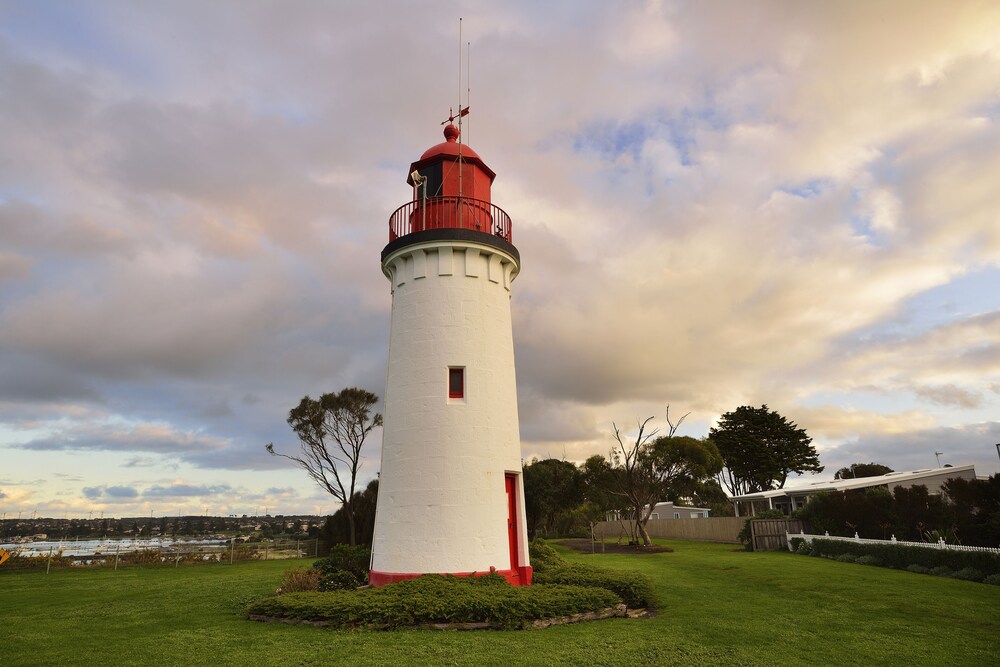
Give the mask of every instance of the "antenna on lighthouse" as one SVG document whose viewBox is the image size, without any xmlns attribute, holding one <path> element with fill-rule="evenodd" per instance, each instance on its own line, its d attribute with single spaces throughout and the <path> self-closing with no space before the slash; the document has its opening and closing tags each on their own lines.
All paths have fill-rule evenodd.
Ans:
<svg viewBox="0 0 1000 667">
<path fill-rule="evenodd" d="M 462 19 L 460 16 L 459 23 L 459 43 L 458 84 L 458 106 L 459 110 L 458 127 L 459 132 L 458 141 L 458 219 L 459 227 L 462 227 L 463 191 L 462 173 L 463 171 L 462 146 L 463 140 L 461 131 L 462 129 L 462 109 L 461 98 L 462 76 Z"/>
<path fill-rule="evenodd" d="M 467 86 L 466 95 L 466 109 L 471 108 L 471 42 L 466 42 L 466 82 Z M 471 136 L 471 131 L 468 136 Z"/>
</svg>

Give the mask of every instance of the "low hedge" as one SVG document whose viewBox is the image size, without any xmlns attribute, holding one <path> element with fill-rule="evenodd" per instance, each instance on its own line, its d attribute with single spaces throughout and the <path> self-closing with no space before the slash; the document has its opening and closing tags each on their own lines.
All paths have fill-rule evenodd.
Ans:
<svg viewBox="0 0 1000 667">
<path fill-rule="evenodd" d="M 939 567 L 955 571 L 970 569 L 980 572 L 985 576 L 1000 574 L 1000 555 L 988 552 L 970 551 L 892 544 L 858 543 L 817 538 L 812 540 L 810 544 L 812 555 L 839 559 L 840 556 L 849 554 L 855 557 L 872 557 L 888 568 L 905 569 L 913 565 L 918 565 L 932 570 Z M 793 538 L 793 549 L 797 538 Z"/>
<path fill-rule="evenodd" d="M 621 599 L 609 590 L 568 585 L 535 585 L 528 587 L 512 587 L 501 576 L 493 574 L 480 577 L 458 578 L 452 576 L 428 575 L 384 586 L 350 591 L 343 590 L 320 593 L 291 593 L 254 602 L 248 608 L 248 615 L 327 623 L 339 627 L 367 627 L 383 629 L 438 623 L 485 622 L 504 627 L 519 627 L 526 621 L 600 610 L 621 604 Z"/>
<path fill-rule="evenodd" d="M 535 574 L 554 568 L 567 565 L 567 561 L 559 555 L 557 551 L 547 544 L 541 538 L 536 538 L 529 543 L 529 559 Z"/>
<path fill-rule="evenodd" d="M 645 575 L 635 572 L 607 569 L 586 564 L 565 564 L 547 567 L 534 575 L 533 580 L 535 584 L 561 584 L 599 588 L 611 591 L 619 597 L 631 608 L 641 608 L 652 607 L 656 604 L 652 582 Z"/>
<path fill-rule="evenodd" d="M 369 568 L 371 557 L 371 547 L 367 545 L 352 546 L 345 544 L 335 544 L 330 547 L 328 556 L 315 562 L 312 567 L 321 571 L 324 576 L 333 575 L 340 572 L 349 572 L 358 582 L 363 583 L 368 582 Z"/>
</svg>

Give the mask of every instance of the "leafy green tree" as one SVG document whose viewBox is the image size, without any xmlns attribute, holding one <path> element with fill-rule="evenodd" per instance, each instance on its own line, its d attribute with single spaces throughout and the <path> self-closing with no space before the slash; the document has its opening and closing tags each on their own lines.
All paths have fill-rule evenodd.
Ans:
<svg viewBox="0 0 1000 667">
<path fill-rule="evenodd" d="M 894 533 L 898 539 L 918 541 L 926 540 L 928 533 L 934 531 L 940 534 L 954 536 L 955 519 L 954 510 L 941 494 L 930 494 L 925 485 L 915 485 L 910 487 L 897 486 L 893 491 L 897 520 Z"/>
<path fill-rule="evenodd" d="M 888 473 L 894 472 L 894 470 L 884 465 L 876 463 L 854 463 L 849 466 L 839 469 L 835 474 L 834 479 L 849 479 L 882 476 Z"/>
<path fill-rule="evenodd" d="M 720 475 L 720 480 L 732 495 L 740 495 L 774 489 L 783 488 L 789 473 L 821 472 L 823 467 L 806 431 L 763 404 L 758 408 L 743 406 L 721 416 L 717 426 L 709 430 L 709 438 L 717 447 L 724 461 L 724 469 Z"/>
<path fill-rule="evenodd" d="M 361 452 L 367 436 L 375 428 L 382 425 L 382 415 L 371 411 L 379 399 L 375 394 L 359 388 L 347 388 L 338 393 L 327 393 L 316 399 L 306 396 L 289 413 L 287 421 L 299 439 L 301 455 L 297 456 L 275 452 L 273 442 L 264 447 L 272 455 L 289 459 L 305 470 L 314 481 L 342 503 L 349 525 L 349 544 L 356 545 L 356 521 L 352 505 L 358 471 L 361 464 Z"/>
<path fill-rule="evenodd" d="M 698 483 L 689 498 L 693 506 L 709 508 L 711 516 L 718 517 L 734 516 L 735 512 L 733 504 L 716 478 L 710 478 Z"/>
<path fill-rule="evenodd" d="M 954 508 L 957 526 L 957 534 L 962 543 L 971 546 L 987 546 L 992 547 L 1000 544 L 1000 472 L 985 479 L 966 479 L 956 478 L 946 481 L 943 486 L 944 491 Z"/>
<path fill-rule="evenodd" d="M 584 502 L 584 484 L 583 473 L 573 463 L 550 458 L 543 460 L 534 459 L 523 467 L 523 478 L 525 501 L 525 514 L 529 539 L 533 539 L 540 528 L 544 535 L 549 535 L 555 529 L 557 518 L 562 514 L 570 513 Z"/>
<path fill-rule="evenodd" d="M 808 522 L 813 533 L 829 532 L 831 535 L 851 537 L 856 533 L 865 538 L 874 539 L 887 539 L 893 534 L 893 529 L 898 522 L 893 495 L 884 486 L 843 492 L 835 491 L 820 493 L 810 498 L 804 507 L 796 511 L 795 516 Z"/>
<path fill-rule="evenodd" d="M 355 517 L 357 543 L 363 545 L 371 545 L 373 537 L 379 480 L 374 478 L 363 491 L 356 492 L 352 500 L 351 506 Z M 319 531 L 319 538 L 331 544 L 350 544 L 350 526 L 345 508 L 343 506 L 332 515 L 328 517 Z"/>
<path fill-rule="evenodd" d="M 611 492 L 616 485 L 615 472 L 606 458 L 600 455 L 592 455 L 581 465 L 581 472 L 583 477 L 585 501 L 596 509 L 598 513 L 605 515 L 612 514 L 623 516 L 627 514 L 627 502 L 624 496 Z"/>
</svg>

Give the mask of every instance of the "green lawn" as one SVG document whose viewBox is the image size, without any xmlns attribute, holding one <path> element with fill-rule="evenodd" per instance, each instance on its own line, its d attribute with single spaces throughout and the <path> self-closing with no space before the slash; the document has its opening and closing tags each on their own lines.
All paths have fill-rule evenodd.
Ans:
<svg viewBox="0 0 1000 667">
<path fill-rule="evenodd" d="M 994 664 L 1000 651 L 1000 587 L 805 557 L 782 552 L 754 554 L 733 551 L 734 546 L 665 540 L 676 552 L 644 556 L 567 556 L 610 567 L 635 568 L 651 576 L 663 601 L 656 619 L 620 619 L 530 631 L 445 632 L 425 631 L 337 631 L 279 624 L 260 624 L 241 620 L 239 613 L 245 600 L 273 592 L 290 561 L 121 570 L 67 571 L 0 575 L 0 665 L 310 665 L 333 664 L 384 665 L 456 664 L 483 665 L 670 665 L 858 665 L 887 664 L 960 666 Z M 303 567 L 312 561 L 296 561 L 293 566 Z"/>
</svg>

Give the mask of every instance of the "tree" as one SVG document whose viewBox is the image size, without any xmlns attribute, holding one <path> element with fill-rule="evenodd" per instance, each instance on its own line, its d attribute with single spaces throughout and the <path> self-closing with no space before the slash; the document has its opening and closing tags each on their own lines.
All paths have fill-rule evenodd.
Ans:
<svg viewBox="0 0 1000 667">
<path fill-rule="evenodd" d="M 533 539 L 539 527 L 546 536 L 554 529 L 558 515 L 570 512 L 578 507 L 584 501 L 583 486 L 583 474 L 573 463 L 550 458 L 543 460 L 534 459 L 523 468 L 523 480 L 525 499 L 525 514 L 529 539 Z"/>
<path fill-rule="evenodd" d="M 789 473 L 819 472 L 824 469 L 806 431 L 776 412 L 768 409 L 767 404 L 757 408 L 743 406 L 721 416 L 717 426 L 709 430 L 709 438 L 717 447 L 724 461 L 724 468 L 719 477 L 732 496 L 783 488 Z"/>
<path fill-rule="evenodd" d="M 709 508 L 712 517 L 735 516 L 735 509 L 718 480 L 714 478 L 710 478 L 698 483 L 696 488 L 689 496 L 691 503 L 695 506 Z"/>
<path fill-rule="evenodd" d="M 301 457 L 276 452 L 272 442 L 265 447 L 269 454 L 289 459 L 304 469 L 314 481 L 341 503 L 348 520 L 350 545 L 356 545 L 356 524 L 353 506 L 357 474 L 361 464 L 361 452 L 367 436 L 374 428 L 382 425 L 382 415 L 371 411 L 379 398 L 375 395 L 360 388 L 346 388 L 340 392 L 323 394 L 317 401 L 307 395 L 289 413 L 287 421 L 300 440 Z"/>
<path fill-rule="evenodd" d="M 1000 474 L 995 474 L 986 479 L 970 479 L 955 478 L 947 480 L 943 485 L 943 490 L 954 509 L 958 536 L 963 544 L 974 546 L 995 546 L 1000 543 Z"/>
<path fill-rule="evenodd" d="M 849 466 L 839 469 L 835 474 L 834 479 L 848 479 L 870 477 L 881 476 L 895 471 L 884 465 L 876 463 L 854 463 Z"/>
<path fill-rule="evenodd" d="M 686 437 L 676 437 L 674 433 L 688 415 L 684 415 L 675 425 L 670 419 L 668 406 L 666 419 L 669 429 L 667 435 L 656 438 L 658 428 L 646 433 L 646 428 L 653 416 L 641 422 L 634 442 L 626 443 L 617 425 L 613 424 L 617 445 L 610 453 L 609 461 L 602 466 L 595 463 L 595 468 L 604 467 L 603 473 L 608 492 L 621 498 L 634 529 L 634 534 L 641 538 L 644 546 L 652 545 L 646 526 L 657 503 L 669 497 L 690 496 L 701 481 L 718 473 L 722 467 L 722 459 L 715 445 L 707 441 Z"/>
<path fill-rule="evenodd" d="M 371 544 L 373 538 L 379 479 L 374 479 L 361 491 L 356 492 L 353 497 L 350 506 L 356 522 L 356 539 L 359 544 Z M 328 516 L 319 531 L 319 535 L 321 539 L 331 544 L 342 543 L 349 543 L 350 537 L 350 525 L 345 507 L 341 506 L 332 516 Z"/>
</svg>

